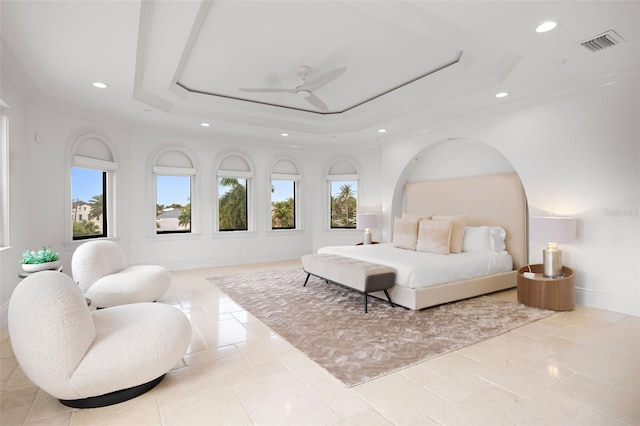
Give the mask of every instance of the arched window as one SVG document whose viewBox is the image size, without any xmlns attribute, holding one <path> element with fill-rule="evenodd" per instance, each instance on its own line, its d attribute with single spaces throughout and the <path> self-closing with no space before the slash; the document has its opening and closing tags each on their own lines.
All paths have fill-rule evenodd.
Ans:
<svg viewBox="0 0 640 426">
<path fill-rule="evenodd" d="M 359 177 L 357 168 L 352 160 L 346 159 L 340 159 L 333 162 L 328 170 L 327 178 L 329 198 L 328 202 L 329 208 L 328 214 L 329 218 L 330 229 L 355 229 L 356 225 Z"/>
<path fill-rule="evenodd" d="M 217 230 L 221 232 L 240 231 L 251 231 L 253 227 L 252 202 L 252 182 L 253 174 L 251 165 L 247 158 L 240 154 L 228 154 L 221 160 L 216 172 L 217 204 Z"/>
<path fill-rule="evenodd" d="M 194 232 L 195 224 L 192 207 L 196 176 L 196 168 L 190 154 L 183 148 L 170 147 L 164 149 L 156 154 L 152 168 L 155 186 L 155 234 L 165 234 L 190 233 Z"/>
<path fill-rule="evenodd" d="M 286 159 L 280 159 L 275 162 L 271 168 L 270 180 L 271 190 L 270 221 L 272 230 L 282 230 L 301 229 L 300 198 L 300 186 L 301 178 L 298 167 L 292 160 Z"/>
<path fill-rule="evenodd" d="M 113 207 L 116 191 L 115 185 L 118 166 L 114 153 L 105 137 L 99 134 L 91 132 L 81 132 L 72 139 L 71 154 L 70 209 L 68 230 L 72 240 L 80 240 L 96 238 L 115 236 L 115 213 Z"/>
</svg>

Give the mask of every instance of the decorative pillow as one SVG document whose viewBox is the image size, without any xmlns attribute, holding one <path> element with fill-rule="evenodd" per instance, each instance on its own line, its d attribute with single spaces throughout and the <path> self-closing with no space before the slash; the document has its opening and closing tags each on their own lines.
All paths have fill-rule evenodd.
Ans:
<svg viewBox="0 0 640 426">
<path fill-rule="evenodd" d="M 394 221 L 394 231 L 392 245 L 399 248 L 411 250 L 416 250 L 416 247 L 418 235 L 418 225 L 419 219 L 409 218 L 410 217 L 404 218 L 396 217 Z"/>
<path fill-rule="evenodd" d="M 450 240 L 452 232 L 452 220 L 433 220 L 423 219 L 419 221 L 418 239 L 416 249 L 418 251 L 442 254 L 450 254 Z"/>
<path fill-rule="evenodd" d="M 441 220 L 452 220 L 452 227 L 450 247 L 450 253 L 458 253 L 462 252 L 462 247 L 464 236 L 467 214 L 458 214 L 460 215 L 449 216 L 445 216 L 433 215 L 432 220 L 436 221 Z"/>
<path fill-rule="evenodd" d="M 505 243 L 506 235 L 506 231 L 501 227 L 494 226 L 489 228 L 490 232 L 490 244 L 493 251 L 500 253 L 506 250 L 506 241 Z"/>
<path fill-rule="evenodd" d="M 491 242 L 492 238 L 490 234 L 490 228 L 487 226 L 482 226 L 474 227 L 466 226 L 463 240 L 462 251 L 465 252 L 489 252 L 493 251 Z M 495 246 L 494 242 L 493 246 Z"/>
</svg>

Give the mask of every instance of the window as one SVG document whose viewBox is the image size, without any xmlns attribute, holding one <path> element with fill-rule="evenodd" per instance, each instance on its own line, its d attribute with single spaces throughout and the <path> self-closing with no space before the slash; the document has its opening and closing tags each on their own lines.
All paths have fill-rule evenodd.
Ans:
<svg viewBox="0 0 640 426">
<path fill-rule="evenodd" d="M 156 174 L 156 234 L 170 233 L 191 232 L 191 180 L 190 176 L 171 176 Z"/>
<path fill-rule="evenodd" d="M 111 237 L 116 235 L 115 209 L 116 177 L 118 167 L 113 150 L 101 134 L 81 130 L 70 138 L 71 142 L 68 153 L 67 185 L 65 191 L 66 204 L 65 208 L 66 228 L 66 241 L 73 241 L 105 237 Z"/>
<path fill-rule="evenodd" d="M 194 156 L 182 147 L 165 147 L 152 156 L 153 189 L 150 195 L 154 201 L 153 217 L 155 221 L 153 233 L 157 235 L 174 234 L 190 234 L 198 231 L 196 216 L 197 210 L 194 199 L 196 179 L 196 168 L 193 161 Z"/>
<path fill-rule="evenodd" d="M 270 208 L 271 224 L 271 230 L 278 230 L 295 229 L 300 228 L 298 215 L 299 207 L 299 185 L 300 177 L 297 167 L 291 160 L 283 159 L 276 162 L 272 168 L 271 179 L 271 204 Z"/>
<path fill-rule="evenodd" d="M 295 229 L 295 201 L 296 185 L 294 180 L 276 180 L 272 179 L 271 210 L 271 217 L 272 229 Z"/>
<path fill-rule="evenodd" d="M 104 237 L 108 237 L 108 211 L 108 189 L 109 173 L 116 168 L 114 163 L 75 155 L 71 172 L 71 228 L 73 240 L 79 240 Z"/>
<path fill-rule="evenodd" d="M 238 154 L 231 154 L 223 158 L 217 171 L 217 230 L 221 232 L 240 231 L 252 231 L 251 196 L 252 187 L 251 180 L 253 176 L 249 162 L 242 156 Z"/>
<path fill-rule="evenodd" d="M 219 220 L 218 227 L 219 231 L 244 231 L 248 230 L 247 200 L 248 188 L 248 182 L 246 178 L 228 177 L 218 177 L 218 192 Z"/>
<path fill-rule="evenodd" d="M 329 197 L 329 215 L 330 229 L 356 229 L 358 189 L 358 177 L 357 170 L 351 161 L 347 160 L 339 160 L 332 165 L 327 176 Z"/>
<path fill-rule="evenodd" d="M 72 227 L 73 239 L 76 240 L 99 237 L 105 237 L 107 228 L 104 201 L 104 195 L 106 191 L 106 172 L 104 171 L 77 167 L 72 167 Z"/>
<path fill-rule="evenodd" d="M 331 201 L 331 228 L 345 228 L 356 229 L 357 199 L 357 180 L 339 180 L 337 181 L 330 181 Z"/>
</svg>

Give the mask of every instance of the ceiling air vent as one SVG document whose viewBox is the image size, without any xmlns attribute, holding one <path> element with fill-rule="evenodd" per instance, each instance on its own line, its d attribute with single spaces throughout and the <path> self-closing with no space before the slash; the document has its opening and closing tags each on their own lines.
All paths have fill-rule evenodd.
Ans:
<svg viewBox="0 0 640 426">
<path fill-rule="evenodd" d="M 611 30 L 604 33 L 589 39 L 588 39 L 578 43 L 587 49 L 592 52 L 597 52 L 616 45 L 625 41 L 614 31 Z"/>
</svg>

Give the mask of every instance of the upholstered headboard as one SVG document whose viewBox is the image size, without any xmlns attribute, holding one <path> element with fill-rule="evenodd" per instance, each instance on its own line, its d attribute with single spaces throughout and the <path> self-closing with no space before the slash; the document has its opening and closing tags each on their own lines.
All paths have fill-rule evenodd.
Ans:
<svg viewBox="0 0 640 426">
<path fill-rule="evenodd" d="M 405 187 L 404 202 L 404 213 L 420 215 L 424 214 L 453 215 L 467 213 L 467 225 L 472 226 L 486 225 L 491 226 L 501 226 L 507 231 L 506 240 L 507 250 L 512 256 L 515 270 L 528 263 L 527 210 L 526 196 L 520 180 L 516 173 L 489 175 L 414 182 L 407 183 Z"/>
</svg>

